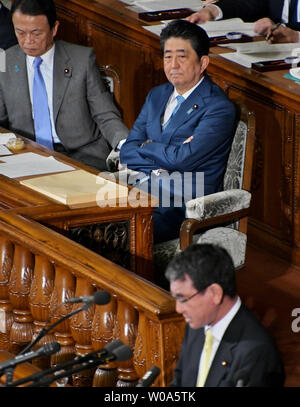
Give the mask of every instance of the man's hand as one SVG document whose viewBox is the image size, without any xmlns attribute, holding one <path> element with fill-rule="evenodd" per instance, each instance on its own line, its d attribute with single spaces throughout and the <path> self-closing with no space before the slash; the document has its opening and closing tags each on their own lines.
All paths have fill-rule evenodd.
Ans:
<svg viewBox="0 0 300 407">
<path fill-rule="evenodd" d="M 256 21 L 254 27 L 254 32 L 258 33 L 257 34 L 266 36 L 272 29 L 274 27 L 274 23 L 271 19 L 267 18 L 263 18 Z"/>
<path fill-rule="evenodd" d="M 207 6 L 207 7 L 202 8 L 201 10 L 192 14 L 185 19 L 188 21 L 194 23 L 202 23 L 213 20 L 217 17 L 218 13 L 218 11 L 216 7 Z"/>
<path fill-rule="evenodd" d="M 271 43 L 295 43 L 299 42 L 300 38 L 299 37 L 299 32 L 287 27 L 283 25 L 281 25 L 273 32 L 271 32 L 271 29 L 267 34 L 268 42 Z"/>
</svg>

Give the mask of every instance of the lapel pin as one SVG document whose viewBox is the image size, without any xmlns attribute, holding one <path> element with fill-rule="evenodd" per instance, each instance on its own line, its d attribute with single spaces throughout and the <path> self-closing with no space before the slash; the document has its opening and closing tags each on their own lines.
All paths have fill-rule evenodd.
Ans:
<svg viewBox="0 0 300 407">
<path fill-rule="evenodd" d="M 72 70 L 69 68 L 65 68 L 64 71 L 64 76 L 67 77 L 71 77 Z"/>
<path fill-rule="evenodd" d="M 18 72 L 20 70 L 18 65 L 14 65 L 16 66 L 14 67 L 16 72 Z"/>
<path fill-rule="evenodd" d="M 188 114 L 192 113 L 193 109 L 194 108 L 190 108 L 187 112 L 187 114 Z"/>
<path fill-rule="evenodd" d="M 224 366 L 227 366 L 228 363 L 226 361 L 222 361 L 221 365 L 222 363 L 222 366 L 226 367 Z"/>
<path fill-rule="evenodd" d="M 196 104 L 192 107 L 195 109 L 199 108 L 198 107 L 198 105 Z"/>
</svg>

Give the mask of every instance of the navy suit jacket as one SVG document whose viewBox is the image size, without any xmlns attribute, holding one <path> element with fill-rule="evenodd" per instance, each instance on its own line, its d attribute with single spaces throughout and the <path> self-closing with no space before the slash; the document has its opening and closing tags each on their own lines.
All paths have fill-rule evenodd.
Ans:
<svg viewBox="0 0 300 407">
<path fill-rule="evenodd" d="M 277 23 L 282 21 L 282 15 L 284 0 L 220 0 L 216 5 L 222 9 L 224 19 L 239 17 L 246 21 L 255 21 L 261 18 L 268 17 L 274 22 Z M 297 31 L 300 31 L 300 22 L 294 23 L 288 22 L 287 26 Z"/>
<path fill-rule="evenodd" d="M 181 173 L 188 172 L 204 172 L 204 193 L 208 194 L 216 192 L 222 189 L 222 185 L 224 173 L 233 138 L 235 121 L 235 108 L 220 87 L 213 83 L 206 75 L 202 82 L 182 104 L 166 129 L 162 133 L 161 121 L 166 105 L 174 87 L 169 83 L 153 88 L 148 95 L 141 112 L 120 151 L 120 162 L 127 165 L 131 169 L 147 173 L 160 168 L 166 170 L 170 173 L 177 171 Z M 189 136 L 195 136 L 191 142 L 182 144 Z M 142 144 L 148 140 L 152 141 L 147 144 Z"/>
<path fill-rule="evenodd" d="M 239 310 L 227 328 L 215 355 L 206 380 L 205 387 L 235 387 L 240 376 L 244 376 L 245 386 L 254 387 L 283 386 L 284 382 L 284 371 L 278 351 L 271 337 L 267 331 L 248 309 L 242 304 Z M 191 329 L 187 324 L 178 362 L 174 371 L 174 377 L 170 386 L 183 387 L 192 387 L 196 386 L 200 357 L 204 343 L 205 337 L 203 328 L 197 329 Z"/>
</svg>

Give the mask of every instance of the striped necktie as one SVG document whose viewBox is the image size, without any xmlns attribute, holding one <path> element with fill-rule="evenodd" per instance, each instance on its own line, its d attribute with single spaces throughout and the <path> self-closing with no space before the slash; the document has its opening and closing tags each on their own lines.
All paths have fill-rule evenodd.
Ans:
<svg viewBox="0 0 300 407">
<path fill-rule="evenodd" d="M 204 387 L 205 382 L 210 368 L 210 361 L 212 350 L 213 340 L 214 338 L 209 328 L 206 331 L 206 336 L 204 345 L 203 350 L 203 356 L 201 359 L 200 369 L 197 382 L 197 387 Z"/>
<path fill-rule="evenodd" d="M 176 113 L 179 109 L 181 105 L 185 100 L 185 98 L 183 96 L 179 95 L 176 96 L 177 102 L 177 104 L 174 109 L 170 117 L 166 123 L 162 126 L 163 132 L 169 124 L 171 120 Z"/>
<path fill-rule="evenodd" d="M 48 99 L 47 92 L 44 80 L 40 70 L 40 66 L 43 61 L 41 57 L 38 57 L 34 59 L 33 65 L 34 67 L 33 92 L 33 104 L 34 126 L 35 130 L 36 142 L 45 146 L 53 150 L 53 142 L 49 108 L 48 103 Z"/>
</svg>

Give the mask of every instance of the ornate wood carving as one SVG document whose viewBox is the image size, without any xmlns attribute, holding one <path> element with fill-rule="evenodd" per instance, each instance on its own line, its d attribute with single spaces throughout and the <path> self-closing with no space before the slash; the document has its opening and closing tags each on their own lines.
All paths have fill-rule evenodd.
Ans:
<svg viewBox="0 0 300 407">
<path fill-rule="evenodd" d="M 129 243 L 130 239 L 129 228 L 129 224 L 126 220 L 122 222 L 118 222 L 98 224 L 93 224 L 77 227 L 71 227 L 69 230 L 68 235 L 71 239 L 110 260 L 117 264 L 119 264 L 126 268 L 130 269 L 130 252 Z"/>
</svg>

